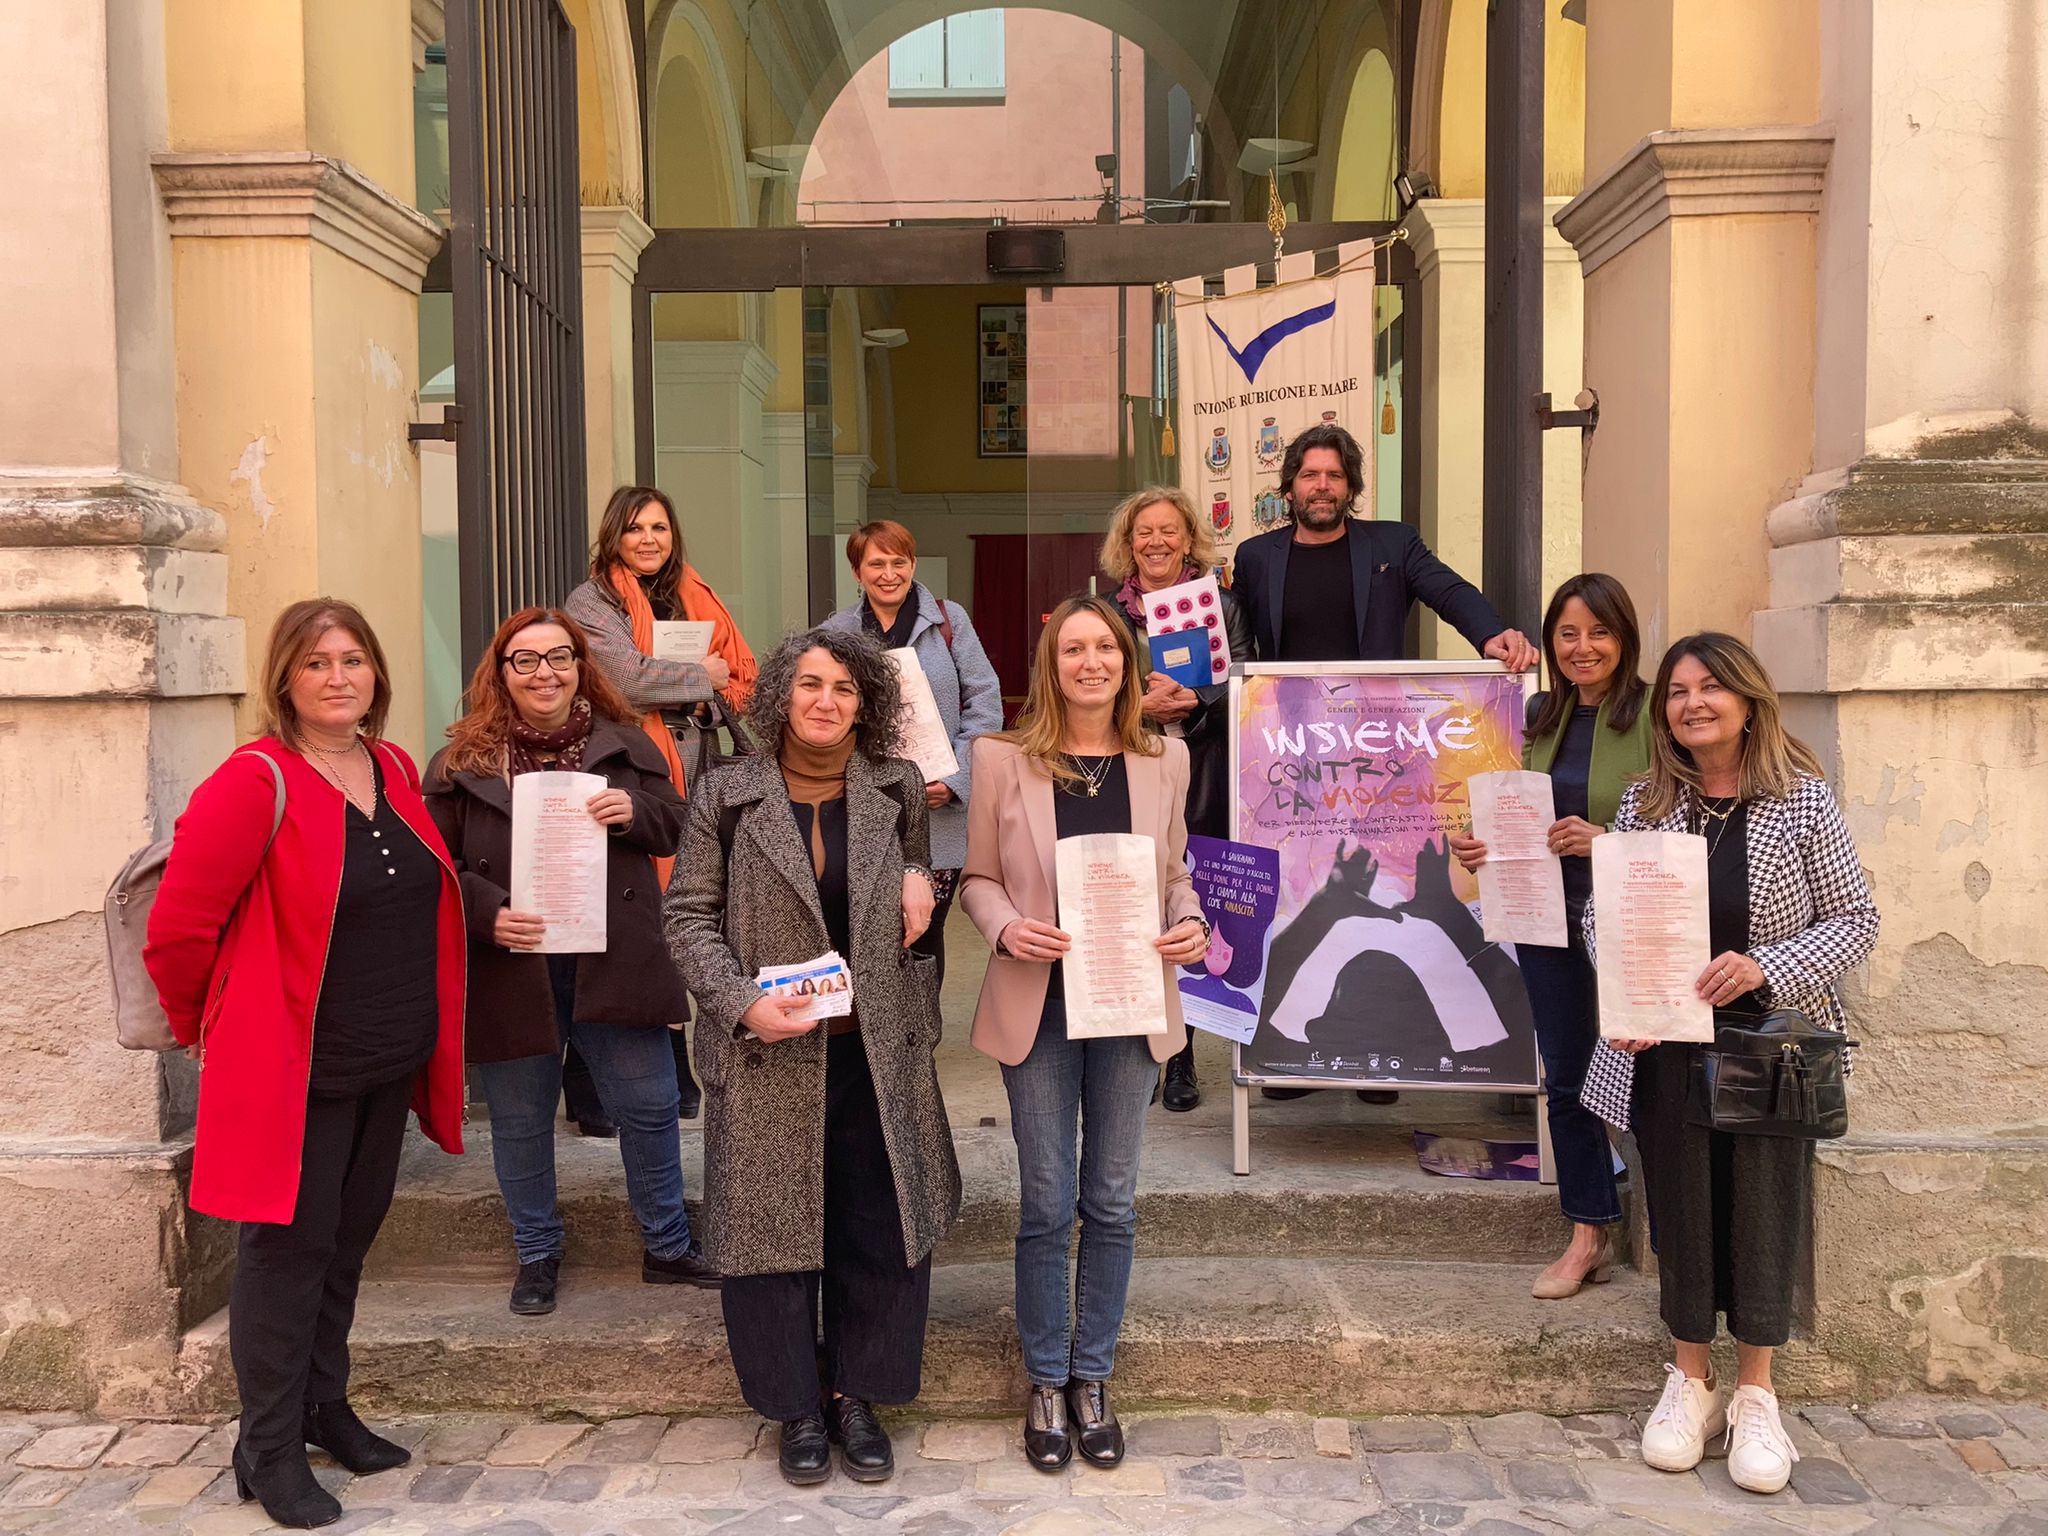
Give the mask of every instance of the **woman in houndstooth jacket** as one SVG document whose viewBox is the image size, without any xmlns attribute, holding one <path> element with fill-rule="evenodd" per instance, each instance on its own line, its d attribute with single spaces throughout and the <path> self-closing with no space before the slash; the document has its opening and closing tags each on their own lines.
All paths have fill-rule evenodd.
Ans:
<svg viewBox="0 0 2048 1536">
<path fill-rule="evenodd" d="M 1613 830 L 1692 831 L 1708 841 L 1711 959 L 1695 986 L 1720 1014 L 1795 1007 L 1823 1026 L 1841 1030 L 1846 1019 L 1834 985 L 1874 947 L 1879 920 L 1850 835 L 1814 754 L 1785 730 L 1776 690 L 1754 652 L 1732 636 L 1707 632 L 1676 641 L 1662 661 L 1652 695 L 1651 767 L 1622 799 Z M 1684 1097 L 1697 1045 L 1620 1040 L 1597 1048 L 1581 1098 L 1605 1120 L 1636 1132 L 1659 1263 L 1663 1320 L 1674 1336 L 1676 1362 L 1641 1440 L 1645 1462 L 1662 1470 L 1685 1471 L 1700 1461 L 1707 1436 L 1728 1431 L 1732 1481 L 1754 1492 L 1783 1489 L 1797 1456 L 1779 1420 L 1770 1374 L 1773 1350 L 1788 1338 L 1795 1284 L 1810 1234 L 1813 1146 L 1804 1140 L 1732 1135 L 1687 1123 Z M 1725 1404 L 1713 1381 L 1710 1347 L 1722 1312 L 1738 1345 L 1739 1383 Z M 1583 922 L 1587 951 L 1596 954 L 1596 896 Z"/>
</svg>

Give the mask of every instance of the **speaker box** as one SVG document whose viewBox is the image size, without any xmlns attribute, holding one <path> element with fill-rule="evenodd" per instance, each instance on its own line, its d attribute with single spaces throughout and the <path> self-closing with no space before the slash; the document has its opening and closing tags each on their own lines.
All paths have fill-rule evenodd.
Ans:
<svg viewBox="0 0 2048 1536">
<path fill-rule="evenodd" d="M 1061 273 L 1064 268 L 1064 231 L 1056 228 L 1002 227 L 989 230 L 987 236 L 987 266 L 990 273 L 996 275 L 1015 275 Z"/>
</svg>

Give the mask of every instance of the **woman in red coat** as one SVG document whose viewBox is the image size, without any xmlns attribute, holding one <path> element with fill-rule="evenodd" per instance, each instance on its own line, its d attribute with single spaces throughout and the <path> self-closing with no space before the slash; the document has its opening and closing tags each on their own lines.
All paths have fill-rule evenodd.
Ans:
<svg viewBox="0 0 2048 1536">
<path fill-rule="evenodd" d="M 462 1151 L 465 942 L 459 887 L 444 845 L 424 807 L 413 762 L 381 737 L 390 699 L 388 672 L 377 638 L 354 606 L 317 598 L 292 605 L 276 621 L 263 674 L 266 736 L 235 753 L 195 791 L 181 818 L 151 917 L 145 958 L 173 1030 L 202 1063 L 190 1202 L 196 1211 L 242 1223 L 229 1312 L 230 1345 L 242 1404 L 234 1464 L 241 1497 L 257 1497 L 277 1524 L 304 1528 L 333 1522 L 341 1507 L 314 1479 L 304 1447 L 315 1443 L 357 1474 L 402 1465 L 409 1453 L 366 1429 L 347 1404 L 348 1340 L 363 1261 L 390 1204 L 409 1109 L 445 1151 Z M 285 789 L 283 818 L 272 834 L 279 774 Z"/>
</svg>

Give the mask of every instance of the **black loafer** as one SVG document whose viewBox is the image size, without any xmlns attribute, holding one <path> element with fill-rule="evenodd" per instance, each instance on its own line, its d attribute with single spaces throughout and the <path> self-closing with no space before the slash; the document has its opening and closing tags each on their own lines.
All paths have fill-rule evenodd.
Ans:
<svg viewBox="0 0 2048 1536">
<path fill-rule="evenodd" d="M 1270 1101 L 1292 1101 L 1307 1097 L 1314 1090 L 1302 1088 L 1276 1087 L 1261 1087 L 1261 1097 Z"/>
<path fill-rule="evenodd" d="M 643 1282 L 650 1284 L 685 1284 L 701 1288 L 718 1289 L 722 1287 L 722 1277 L 705 1257 L 700 1247 L 693 1242 L 683 1254 L 667 1259 L 659 1258 L 643 1250 Z"/>
<path fill-rule="evenodd" d="M 349 1472 L 363 1477 L 408 1464 L 412 1454 L 401 1446 L 374 1433 L 359 1418 L 345 1399 L 319 1404 L 304 1405 L 302 1433 L 303 1442 L 321 1448 Z"/>
<path fill-rule="evenodd" d="M 828 1410 L 828 1432 L 831 1439 L 840 1445 L 843 1471 L 851 1478 L 862 1483 L 880 1482 L 890 1477 L 895 1470 L 891 1440 L 876 1419 L 869 1404 L 860 1399 L 841 1396 L 833 1399 Z"/>
<path fill-rule="evenodd" d="M 679 1104 L 678 1115 L 680 1120 L 687 1121 L 695 1120 L 701 1111 L 702 1093 L 698 1084 L 693 1080 L 679 1086 Z"/>
<path fill-rule="evenodd" d="M 1067 1408 L 1062 1389 L 1034 1384 L 1029 1391 L 1023 1437 L 1027 1461 L 1040 1471 L 1055 1472 L 1066 1466 L 1071 1459 L 1073 1444 L 1068 1428 Z"/>
<path fill-rule="evenodd" d="M 782 1423 L 778 1461 L 782 1476 L 791 1484 L 802 1486 L 814 1485 L 827 1479 L 831 1471 L 831 1449 L 824 1418 L 819 1411 Z"/>
<path fill-rule="evenodd" d="M 517 1315 L 530 1316 L 550 1314 L 555 1310 L 560 1260 L 558 1255 L 521 1264 L 510 1297 L 510 1311 Z"/>
<path fill-rule="evenodd" d="M 1166 1110 L 1173 1112 L 1189 1112 L 1200 1104 L 1200 1095 L 1191 1051 L 1184 1051 L 1169 1059 L 1165 1071 L 1162 1101 Z"/>
<path fill-rule="evenodd" d="M 1109 1402 L 1105 1382 L 1076 1380 L 1069 1383 L 1064 1394 L 1073 1439 L 1084 1458 L 1096 1466 L 1113 1467 L 1120 1463 L 1125 1453 L 1125 1442 L 1122 1429 Z"/>
</svg>

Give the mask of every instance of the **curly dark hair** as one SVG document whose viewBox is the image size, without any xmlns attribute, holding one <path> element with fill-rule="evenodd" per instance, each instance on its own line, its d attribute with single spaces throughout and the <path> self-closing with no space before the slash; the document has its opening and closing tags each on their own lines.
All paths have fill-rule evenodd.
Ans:
<svg viewBox="0 0 2048 1536">
<path fill-rule="evenodd" d="M 1338 453 L 1342 463 L 1351 500 L 1355 501 L 1365 488 L 1363 453 L 1357 440 L 1344 428 L 1332 423 L 1320 423 L 1299 433 L 1289 444 L 1284 453 L 1280 476 L 1280 488 L 1292 507 L 1291 489 L 1307 452 L 1314 449 L 1332 449 Z"/>
<path fill-rule="evenodd" d="M 761 663 L 746 714 L 763 751 L 772 754 L 779 749 L 789 718 L 790 701 L 800 658 L 812 648 L 823 649 L 846 668 L 860 695 L 855 727 L 858 749 L 876 762 L 896 755 L 900 742 L 901 689 L 896 668 L 878 641 L 858 630 L 816 628 L 787 636 Z"/>
</svg>

